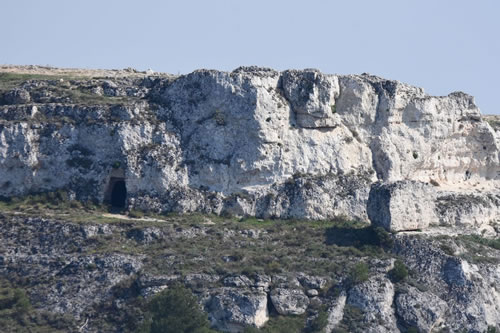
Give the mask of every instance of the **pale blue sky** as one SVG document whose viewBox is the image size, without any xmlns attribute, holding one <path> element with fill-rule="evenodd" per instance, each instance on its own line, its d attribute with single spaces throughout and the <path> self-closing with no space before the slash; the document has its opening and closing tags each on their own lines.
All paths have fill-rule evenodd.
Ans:
<svg viewBox="0 0 500 333">
<path fill-rule="evenodd" d="M 136 1 L 118 0 L 0 0 L 0 21 L 1 41 L 0 64 L 36 64 L 62 67 L 151 69 L 173 73 L 186 73 L 199 68 L 231 70 L 241 65 L 258 65 L 282 70 L 292 68 L 317 68 L 326 73 L 369 73 L 421 86 L 430 94 L 443 95 L 459 90 L 472 94 L 484 114 L 500 113 L 499 91 L 500 65 L 500 1 L 496 0 L 424 0 L 416 1 L 394 0 L 349 0 L 339 1 L 251 0 L 247 1 L 229 0 Z"/>
</svg>

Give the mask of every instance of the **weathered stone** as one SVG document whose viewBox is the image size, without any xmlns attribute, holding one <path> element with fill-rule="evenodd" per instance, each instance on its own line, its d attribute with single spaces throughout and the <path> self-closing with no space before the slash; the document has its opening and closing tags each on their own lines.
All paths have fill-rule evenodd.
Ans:
<svg viewBox="0 0 500 333">
<path fill-rule="evenodd" d="M 25 104 L 30 102 L 31 101 L 31 97 L 29 92 L 25 89 L 19 88 L 21 89 L 17 88 L 10 91 L 4 95 L 4 99 L 7 104 Z"/>
<path fill-rule="evenodd" d="M 303 291 L 299 289 L 292 289 L 276 288 L 271 291 L 271 300 L 275 309 L 279 314 L 286 315 L 299 315 L 305 313 L 310 301 Z"/>
<path fill-rule="evenodd" d="M 179 280 L 181 276 L 175 275 L 158 275 L 142 274 L 137 281 L 137 285 L 140 291 L 141 296 L 148 297 L 153 295 L 167 288 L 171 284 Z"/>
<path fill-rule="evenodd" d="M 343 317 L 344 308 L 346 303 L 347 298 L 345 293 L 342 293 L 333 303 L 329 308 L 328 311 L 328 317 L 327 324 L 325 328 L 325 332 L 329 333 L 333 332 L 333 331 L 341 321 Z"/>
<path fill-rule="evenodd" d="M 308 289 L 306 292 L 306 293 L 309 297 L 313 297 L 318 296 L 319 292 L 315 289 Z"/>
<path fill-rule="evenodd" d="M 500 282 L 500 267 L 494 265 L 471 263 L 463 259 L 451 256 L 439 250 L 440 244 L 431 238 L 412 237 L 401 235 L 396 238 L 394 250 L 396 254 L 402 258 L 409 270 L 417 272 L 418 285 L 435 296 L 447 303 L 446 313 L 443 317 L 443 322 L 439 324 L 439 329 L 447 329 L 451 331 L 459 331 L 465 327 L 472 332 L 484 332 L 491 326 L 500 325 L 499 319 L 500 307 L 500 294 L 496 287 Z M 494 257 L 498 255 L 498 250 L 489 249 L 487 254 Z M 447 239 L 445 244 L 454 243 Z"/>
<path fill-rule="evenodd" d="M 373 184 L 371 188 L 367 208 L 367 213 L 373 225 L 382 227 L 389 231 L 398 231 L 423 229 L 427 228 L 430 223 L 438 221 L 434 209 L 434 192 L 432 186 L 424 183 L 412 181 L 401 181 L 389 184 L 377 183 Z"/>
<path fill-rule="evenodd" d="M 255 287 L 268 291 L 272 280 L 270 276 L 261 274 L 258 274 L 255 279 Z"/>
<path fill-rule="evenodd" d="M 227 332 L 242 332 L 246 326 L 250 325 L 256 327 L 261 327 L 268 321 L 267 294 L 263 292 L 255 291 L 251 291 L 247 289 L 227 288 L 223 288 L 215 291 L 205 307 L 208 313 L 213 326 L 220 330 Z"/>
<path fill-rule="evenodd" d="M 300 282 L 305 288 L 314 289 L 323 289 L 327 284 L 328 283 L 328 279 L 324 277 L 316 276 L 310 276 L 303 273 L 299 273 L 301 274 L 298 274 L 297 278 Z"/>
<path fill-rule="evenodd" d="M 231 73 L 203 70 L 176 77 L 165 75 L 121 71 L 121 77 L 61 82 L 61 89 L 92 91 L 108 96 L 122 96 L 124 101 L 118 105 L 76 103 L 64 94 L 58 95 L 46 80 L 32 80 L 22 83 L 13 90 L 11 100 L 3 96 L 2 101 L 14 104 L 0 106 L 2 125 L 0 155 L 0 196 L 9 197 L 65 189 L 79 200 L 109 201 L 115 180 L 120 179 L 126 183 L 126 207 L 159 212 L 197 212 L 278 218 L 328 219 L 340 216 L 366 220 L 370 187 L 375 180 L 389 184 L 402 181 L 415 181 L 405 195 L 402 187 L 389 200 L 399 200 L 407 206 L 401 211 L 390 208 L 393 230 L 424 228 L 429 224 L 469 225 L 473 227 L 497 224 L 500 168 L 499 152 L 500 136 L 482 117 L 471 96 L 459 92 L 441 97 L 427 96 L 422 89 L 370 75 L 330 75 L 314 70 L 280 72 L 256 67 L 241 67 Z M 445 198 L 473 193 L 482 191 L 481 197 L 489 197 L 487 205 L 452 207 Z M 389 207 L 400 204 L 383 203 L 380 197 L 375 207 Z M 436 186 L 419 186 L 417 182 L 431 183 Z M 377 223 L 388 223 L 384 218 L 376 218 Z M 433 200 L 434 192 L 440 198 L 436 204 Z M 488 227 L 487 232 L 493 235 L 497 232 Z M 430 209 L 433 205 L 437 207 L 433 215 Z M 261 237 L 254 233 L 248 237 Z"/>
<path fill-rule="evenodd" d="M 393 332 L 397 331 L 396 320 L 392 306 L 395 292 L 394 287 L 390 280 L 380 274 L 371 278 L 368 281 L 354 287 L 348 291 L 346 303 L 361 310 L 363 317 L 363 322 L 366 328 L 366 332 Z"/>
<path fill-rule="evenodd" d="M 32 218 L 7 212 L 0 213 L 0 278 L 25 281 L 30 299 L 35 309 L 65 314 L 82 325 L 90 312 L 95 320 L 89 321 L 89 332 L 101 332 L 103 323 L 124 329 L 125 322 L 113 320 L 116 310 L 124 316 L 135 315 L 130 310 L 138 295 L 148 298 L 173 284 L 180 283 L 191 289 L 205 309 L 212 299 L 218 299 L 213 324 L 226 330 L 241 332 L 245 325 L 256 325 L 266 311 L 281 306 L 284 313 L 302 312 L 306 306 L 307 322 L 311 323 L 320 308 L 325 305 L 328 315 L 327 333 L 331 329 L 348 329 L 346 320 L 355 318 L 356 329 L 350 331 L 385 332 L 434 325 L 432 329 L 454 332 L 467 327 L 468 331 L 481 333 L 500 324 L 500 294 L 497 289 L 500 284 L 500 251 L 495 248 L 494 241 L 473 237 L 436 237 L 431 233 L 399 233 L 393 236 L 394 246 L 385 255 L 393 258 L 368 260 L 371 276 L 367 282 L 353 287 L 341 283 L 335 284 L 334 289 L 309 298 L 309 306 L 299 302 L 307 298 L 295 277 L 314 276 L 316 267 L 306 267 L 302 273 L 290 272 L 273 277 L 273 288 L 282 283 L 289 286 L 282 293 L 265 293 L 272 278 L 263 274 L 252 276 L 250 286 L 220 288 L 220 278 L 216 273 L 180 274 L 178 267 L 195 268 L 199 260 L 218 260 L 219 252 L 213 258 L 205 253 L 188 262 L 184 256 L 170 251 L 175 247 L 168 247 L 166 252 L 158 251 L 157 244 L 141 244 L 128 254 L 122 254 L 121 241 L 133 246 L 135 242 L 126 238 L 131 226 L 127 223 L 95 224 L 89 221 L 83 224 L 49 218 Z M 183 251 L 189 252 L 201 242 L 219 242 L 223 233 L 228 244 L 238 244 L 243 240 L 240 231 L 245 225 L 237 225 L 233 233 L 228 225 L 222 233 L 212 232 L 220 226 L 202 226 L 203 232 L 196 233 Z M 404 262 L 411 274 L 409 278 L 392 286 L 387 277 L 395 257 Z M 184 241 L 171 223 L 155 223 L 165 237 L 181 246 Z M 279 242 L 294 234 L 293 228 L 283 228 L 280 234 L 272 233 L 274 241 Z M 301 260 L 319 260 L 324 259 L 305 253 L 296 252 Z M 346 261 L 341 251 L 329 260 Z M 250 239 L 256 244 L 269 245 L 267 240 Z M 101 241 L 108 242 L 106 248 L 117 250 L 102 251 Z M 442 301 L 446 303 L 446 313 L 440 317 Z M 249 281 L 245 278 L 235 275 L 233 281 Z M 252 253 L 245 253 L 245 257 L 253 261 Z M 338 271 L 340 281 L 348 277 Z M 203 266 L 198 272 L 207 272 L 207 265 Z M 358 260 L 354 254 L 346 260 Z M 397 319 L 397 329 L 390 325 Z M 450 255 L 452 246 L 457 256 Z M 289 250 L 296 250 L 292 244 Z M 268 301 L 273 294 L 274 300 Z"/>
<path fill-rule="evenodd" d="M 162 234 L 159 228 L 150 227 L 148 228 L 134 228 L 128 231 L 127 233 L 127 237 L 133 239 L 139 243 L 144 244 L 148 244 L 154 241 L 158 241 L 162 238 Z"/>
<path fill-rule="evenodd" d="M 296 277 L 291 275 L 273 275 L 272 278 L 272 283 L 274 287 L 285 288 L 297 289 L 301 288 L 301 284 L 300 283 Z"/>
<path fill-rule="evenodd" d="M 188 286 L 195 288 L 206 287 L 211 285 L 219 281 L 220 280 L 220 276 L 211 274 L 199 273 L 194 273 L 192 274 L 188 274 L 184 279 L 184 283 Z"/>
<path fill-rule="evenodd" d="M 248 287 L 252 285 L 253 285 L 253 283 L 249 278 L 244 275 L 241 275 L 237 276 L 232 276 L 224 278 L 223 282 L 225 286 L 232 287 Z"/>
<path fill-rule="evenodd" d="M 407 328 L 413 327 L 422 332 L 430 332 L 432 328 L 434 328 L 438 322 L 443 320 L 447 307 L 447 303 L 431 293 L 418 291 L 415 287 L 407 287 L 406 291 L 398 294 L 395 299 L 396 311 L 397 315 L 404 323 Z"/>
</svg>

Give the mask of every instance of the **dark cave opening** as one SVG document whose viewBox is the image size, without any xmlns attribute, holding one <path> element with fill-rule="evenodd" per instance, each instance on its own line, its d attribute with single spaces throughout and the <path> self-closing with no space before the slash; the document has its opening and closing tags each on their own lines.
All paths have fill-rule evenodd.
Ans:
<svg viewBox="0 0 500 333">
<path fill-rule="evenodd" d="M 121 208 L 125 208 L 126 204 L 126 201 L 127 193 L 125 181 L 122 179 L 117 179 L 112 182 L 112 189 L 111 193 L 110 202 L 112 207 Z"/>
</svg>

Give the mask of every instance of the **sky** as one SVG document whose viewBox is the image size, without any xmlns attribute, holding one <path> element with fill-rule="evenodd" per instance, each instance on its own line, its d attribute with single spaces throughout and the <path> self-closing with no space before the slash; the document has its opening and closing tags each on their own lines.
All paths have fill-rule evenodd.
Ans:
<svg viewBox="0 0 500 333">
<path fill-rule="evenodd" d="M 256 65 L 280 70 L 291 69 L 316 68 L 326 73 L 351 74 L 369 73 L 423 87 L 428 94 L 445 95 L 454 91 L 463 91 L 476 97 L 476 103 L 484 114 L 500 114 L 499 82 L 500 70 L 500 0 L 422 0 L 418 1 L 400 0 L 307 0 L 181 0 L 140 0 L 0 0 L 0 64 L 34 64 L 60 67 L 99 68 L 124 68 L 131 67 L 141 70 L 149 69 L 176 74 L 184 74 L 200 68 L 231 70 L 243 65 Z"/>
</svg>

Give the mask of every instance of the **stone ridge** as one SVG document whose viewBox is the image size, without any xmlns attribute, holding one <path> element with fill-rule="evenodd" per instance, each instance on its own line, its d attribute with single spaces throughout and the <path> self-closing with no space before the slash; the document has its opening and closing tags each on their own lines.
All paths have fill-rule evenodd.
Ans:
<svg viewBox="0 0 500 333">
<path fill-rule="evenodd" d="M 341 215 L 366 220 L 393 230 L 421 229 L 433 225 L 468 225 L 495 235 L 498 228 L 498 210 L 500 170 L 500 135 L 481 115 L 471 96 L 458 92 L 439 97 L 429 96 L 420 88 L 370 75 L 328 75 L 312 69 L 279 71 L 256 67 L 240 67 L 233 71 L 199 70 L 186 75 L 174 76 L 135 72 L 118 76 L 71 76 L 71 71 L 53 74 L 48 70 L 43 77 L 9 72 L 0 74 L 0 196 L 9 197 L 65 189 L 74 199 L 112 202 L 116 184 L 126 184 L 126 207 L 161 212 L 197 212 L 280 218 L 326 219 Z M 432 203 L 429 209 L 402 209 L 401 205 L 409 205 L 408 199 Z M 481 199 L 468 201 L 470 207 L 442 203 L 453 197 Z M 381 206 L 388 207 L 389 213 L 382 216 L 366 210 L 376 210 Z M 392 194 L 383 198 L 376 195 L 386 185 Z M 410 213 L 414 222 L 406 224 Z M 419 187 L 418 196 L 410 191 Z"/>
</svg>

